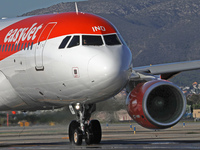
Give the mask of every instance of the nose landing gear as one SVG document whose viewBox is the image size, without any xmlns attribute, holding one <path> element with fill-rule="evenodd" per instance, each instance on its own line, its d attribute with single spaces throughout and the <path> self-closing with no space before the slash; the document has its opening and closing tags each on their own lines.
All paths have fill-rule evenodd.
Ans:
<svg viewBox="0 0 200 150">
<path fill-rule="evenodd" d="M 69 139 L 71 143 L 77 145 L 81 145 L 82 143 L 82 141 L 84 138 L 87 145 L 94 144 L 98 144 L 101 142 L 102 134 L 100 122 L 97 120 L 93 120 L 89 121 L 90 118 L 93 111 L 94 112 L 96 109 L 96 104 L 86 104 L 80 105 L 79 103 L 74 107 L 77 108 L 78 108 L 77 113 L 77 121 L 75 120 L 72 121 L 69 126 Z M 70 110 L 71 110 L 73 106 L 71 104 L 70 106 Z M 71 111 L 74 112 L 76 111 Z M 79 106 L 81 107 L 78 107 Z"/>
</svg>

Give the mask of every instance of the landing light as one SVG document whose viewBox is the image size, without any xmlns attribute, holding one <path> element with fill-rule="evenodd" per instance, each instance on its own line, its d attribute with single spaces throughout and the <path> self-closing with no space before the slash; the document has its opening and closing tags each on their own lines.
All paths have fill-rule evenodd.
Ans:
<svg viewBox="0 0 200 150">
<path fill-rule="evenodd" d="M 80 108 L 80 103 L 77 103 L 75 107 L 76 110 L 79 110 Z"/>
</svg>

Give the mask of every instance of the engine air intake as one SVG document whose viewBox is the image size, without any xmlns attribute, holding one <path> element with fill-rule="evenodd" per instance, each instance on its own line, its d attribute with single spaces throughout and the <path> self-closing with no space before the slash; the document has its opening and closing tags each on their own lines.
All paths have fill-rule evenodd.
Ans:
<svg viewBox="0 0 200 150">
<path fill-rule="evenodd" d="M 153 81 L 150 81 L 145 83 L 141 83 L 136 86 L 129 95 L 127 99 L 128 112 L 133 119 L 143 126 L 149 128 L 157 128 L 161 129 L 170 127 L 174 125 L 180 120 L 183 115 L 185 111 L 186 104 L 186 100 L 181 90 L 177 86 L 170 82 L 163 80 L 157 80 Z"/>
</svg>

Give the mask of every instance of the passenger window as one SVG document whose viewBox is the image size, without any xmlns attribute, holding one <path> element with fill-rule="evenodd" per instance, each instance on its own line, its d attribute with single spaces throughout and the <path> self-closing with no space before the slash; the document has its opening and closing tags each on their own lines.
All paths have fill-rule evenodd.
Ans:
<svg viewBox="0 0 200 150">
<path fill-rule="evenodd" d="M 13 43 L 12 46 L 11 51 L 13 51 L 14 45 Z"/>
<path fill-rule="evenodd" d="M 10 51 L 11 44 L 9 44 L 8 51 Z"/>
<path fill-rule="evenodd" d="M 7 46 L 6 44 L 5 53 L 7 50 L 8 44 Z"/>
<path fill-rule="evenodd" d="M 3 44 L 2 51 L 3 53 L 4 50 L 4 46 Z"/>
<path fill-rule="evenodd" d="M 119 39 L 116 34 L 111 34 L 113 35 L 104 35 L 104 38 L 106 45 L 112 46 L 115 45 L 121 45 L 121 43 Z"/>
<path fill-rule="evenodd" d="M 64 38 L 59 47 L 59 49 L 61 49 L 65 48 L 67 44 L 71 37 L 72 36 L 68 36 Z"/>
<path fill-rule="evenodd" d="M 22 43 L 20 51 L 21 50 L 23 49 L 23 44 L 25 43 Z"/>
<path fill-rule="evenodd" d="M 18 52 L 20 49 L 20 42 L 18 46 Z"/>
<path fill-rule="evenodd" d="M 27 43 L 25 43 L 24 48 L 25 51 L 26 47 Z"/>
<path fill-rule="evenodd" d="M 31 51 L 33 47 L 33 41 L 31 44 L 31 49 L 30 47 Z"/>
<path fill-rule="evenodd" d="M 17 48 L 17 44 L 15 44 L 15 48 L 14 50 L 15 52 Z"/>
<path fill-rule="evenodd" d="M 0 46 L 0 51 L 1 49 L 1 44 Z"/>
<path fill-rule="evenodd" d="M 80 45 L 80 37 L 78 36 L 74 36 L 69 44 L 67 48 L 69 48 Z"/>
<path fill-rule="evenodd" d="M 82 45 L 96 46 L 100 46 L 104 44 L 103 43 L 101 36 L 86 35 L 83 35 L 82 38 Z"/>
<path fill-rule="evenodd" d="M 29 50 L 30 43 L 28 43 L 27 50 Z"/>
</svg>

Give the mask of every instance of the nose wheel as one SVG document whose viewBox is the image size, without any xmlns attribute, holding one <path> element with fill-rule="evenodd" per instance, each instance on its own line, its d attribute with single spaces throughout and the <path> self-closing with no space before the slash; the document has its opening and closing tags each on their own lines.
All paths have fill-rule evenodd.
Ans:
<svg viewBox="0 0 200 150">
<path fill-rule="evenodd" d="M 90 104 L 92 105 L 82 105 L 81 110 L 77 112 L 78 121 L 74 120 L 70 123 L 69 128 L 69 137 L 70 143 L 77 145 L 81 145 L 82 143 L 82 141 L 84 138 L 87 145 L 94 144 L 98 144 L 101 142 L 102 134 L 101 126 L 99 121 L 97 120 L 93 120 L 89 121 L 89 119 L 91 116 L 92 112 L 94 112 L 96 108 L 95 104 Z"/>
<path fill-rule="evenodd" d="M 102 134 L 101 126 L 99 121 L 97 120 L 91 120 L 89 126 L 90 130 L 92 135 L 91 144 L 99 144 L 101 142 Z"/>
<path fill-rule="evenodd" d="M 73 135 L 73 143 L 76 145 L 81 145 L 82 143 L 82 136 L 83 138 L 82 131 L 81 130 L 77 128 L 77 129 L 74 130 Z"/>
<path fill-rule="evenodd" d="M 69 138 L 70 142 L 76 145 L 81 145 L 82 143 L 82 132 L 79 127 L 80 126 L 80 122 L 79 124 L 76 120 L 73 120 L 70 124 L 69 129 L 69 133 L 68 131 L 69 135 Z"/>
</svg>

